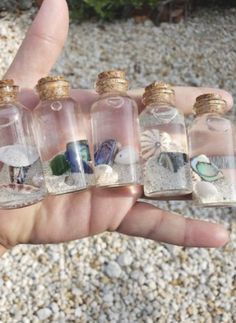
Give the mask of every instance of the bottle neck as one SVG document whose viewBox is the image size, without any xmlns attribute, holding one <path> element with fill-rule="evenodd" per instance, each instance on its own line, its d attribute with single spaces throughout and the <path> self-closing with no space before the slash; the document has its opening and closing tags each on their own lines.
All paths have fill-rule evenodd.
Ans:
<svg viewBox="0 0 236 323">
<path fill-rule="evenodd" d="M 17 99 L 17 93 L 16 91 L 12 89 L 12 90 L 1 88 L 0 91 L 0 103 L 1 105 L 5 103 L 15 102 Z"/>
<path fill-rule="evenodd" d="M 97 81 L 96 86 L 96 90 L 99 95 L 102 95 L 107 93 L 120 92 L 127 92 L 128 88 L 128 84 L 127 80 L 123 79 L 104 79 L 106 80 L 101 80 Z"/>
<path fill-rule="evenodd" d="M 158 94 L 150 96 L 145 98 L 144 103 L 147 106 L 175 106 L 175 100 L 174 96 L 167 94 L 160 93 L 162 94 Z"/>
<path fill-rule="evenodd" d="M 112 91 L 108 91 L 100 94 L 99 97 L 100 98 L 104 99 L 105 98 L 113 96 L 128 96 L 127 92 L 126 91 L 110 90 Z"/>
<path fill-rule="evenodd" d="M 70 97 L 70 90 L 69 86 L 53 86 L 51 85 L 49 86 L 48 87 L 46 83 L 44 86 L 40 87 L 39 93 L 40 99 L 40 100 L 44 101 L 49 100 L 56 100 L 65 99 Z"/>
<path fill-rule="evenodd" d="M 224 114 L 224 107 L 221 106 L 223 105 L 219 105 L 211 104 L 213 105 L 209 105 L 205 106 L 206 105 L 199 106 L 196 108 L 195 109 L 195 113 L 196 117 L 208 114 L 212 114 L 219 115 L 219 116 Z"/>
</svg>

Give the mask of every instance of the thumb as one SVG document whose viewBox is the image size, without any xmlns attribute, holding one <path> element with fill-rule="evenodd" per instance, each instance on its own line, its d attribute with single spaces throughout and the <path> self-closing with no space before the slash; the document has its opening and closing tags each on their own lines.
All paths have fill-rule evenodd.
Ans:
<svg viewBox="0 0 236 323">
<path fill-rule="evenodd" d="M 56 61 L 65 43 L 68 31 L 69 21 L 67 4 L 65 0 L 44 0 L 38 13 L 28 31 L 25 38 L 16 55 L 10 67 L 3 78 L 13 78 L 17 84 L 23 87 L 30 88 L 34 87 L 38 80 L 40 78 L 48 74 Z"/>
</svg>

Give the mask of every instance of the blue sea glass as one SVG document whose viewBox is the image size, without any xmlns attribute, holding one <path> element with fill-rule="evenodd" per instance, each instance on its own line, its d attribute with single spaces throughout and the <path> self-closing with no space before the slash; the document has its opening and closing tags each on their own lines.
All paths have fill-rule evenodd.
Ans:
<svg viewBox="0 0 236 323">
<path fill-rule="evenodd" d="M 117 141 L 113 139 L 110 139 L 103 142 L 103 143 L 99 145 L 94 155 L 95 165 L 105 164 L 110 165 L 113 163 L 115 155 L 117 151 Z"/>
</svg>

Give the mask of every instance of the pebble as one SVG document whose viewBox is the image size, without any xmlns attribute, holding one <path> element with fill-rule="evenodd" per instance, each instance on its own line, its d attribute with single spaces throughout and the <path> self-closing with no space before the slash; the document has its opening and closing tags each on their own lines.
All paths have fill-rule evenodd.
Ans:
<svg viewBox="0 0 236 323">
<path fill-rule="evenodd" d="M 52 311 L 48 308 L 44 308 L 40 309 L 38 312 L 37 310 L 37 315 L 39 319 L 40 320 L 44 320 L 48 318 L 52 315 Z"/>
<path fill-rule="evenodd" d="M 133 260 L 133 259 L 132 255 L 130 251 L 128 251 L 124 253 L 119 256 L 117 260 L 119 264 L 121 267 L 130 266 L 132 264 Z"/>
<path fill-rule="evenodd" d="M 122 272 L 121 268 L 117 262 L 112 261 L 105 267 L 105 271 L 108 277 L 113 278 L 118 278 L 120 277 Z"/>
<path fill-rule="evenodd" d="M 75 315 L 78 319 L 79 318 L 82 316 L 82 312 L 80 307 L 77 307 L 75 310 Z"/>
</svg>

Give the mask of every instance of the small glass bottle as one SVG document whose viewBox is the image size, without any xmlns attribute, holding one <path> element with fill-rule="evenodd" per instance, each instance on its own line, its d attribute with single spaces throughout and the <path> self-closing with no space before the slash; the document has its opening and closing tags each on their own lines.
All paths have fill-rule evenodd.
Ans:
<svg viewBox="0 0 236 323">
<path fill-rule="evenodd" d="M 86 189 L 93 184 L 93 171 L 90 151 L 85 130 L 84 118 L 80 106 L 70 96 L 70 87 L 68 82 L 61 76 L 49 76 L 39 80 L 36 88 L 40 97 L 40 102 L 34 111 L 34 120 L 37 143 L 40 155 L 42 161 L 46 185 L 49 193 L 54 195 L 67 193 Z"/>
<path fill-rule="evenodd" d="M 190 154 L 193 182 L 193 199 L 198 206 L 228 206 L 236 204 L 236 148 L 235 127 L 231 121 L 223 115 L 226 110 L 226 102 L 222 99 L 220 95 L 214 94 L 205 94 L 198 97 L 194 106 L 195 118 L 188 130 L 189 138 Z"/>
<path fill-rule="evenodd" d="M 13 80 L 4 80 L 0 82 L 0 208 L 8 209 L 13 208 L 18 208 L 30 205 L 38 202 L 44 198 L 47 192 L 46 191 L 43 175 L 42 167 L 34 139 L 31 111 L 17 101 L 17 96 L 19 91 L 19 87 L 15 85 Z"/>
<path fill-rule="evenodd" d="M 142 176 L 141 172 L 140 159 L 139 125 L 138 116 L 138 110 L 136 102 L 127 95 L 128 86 L 128 82 L 125 77 L 125 72 L 120 70 L 114 70 L 105 72 L 99 74 L 96 85 L 96 90 L 99 95 L 98 99 L 93 105 L 91 111 L 92 134 L 94 149 L 94 158 L 96 185 L 99 187 L 108 187 L 125 186 L 135 184 L 141 184 Z"/>
<path fill-rule="evenodd" d="M 188 152 L 188 148 L 184 116 L 175 106 L 175 96 L 174 91 L 169 84 L 155 82 L 145 88 L 145 92 L 143 96 L 143 102 L 146 108 L 140 115 L 141 139 L 141 147 L 144 166 L 144 195 L 147 197 L 157 197 L 183 195 L 188 194 L 192 192 L 191 174 Z"/>
</svg>

